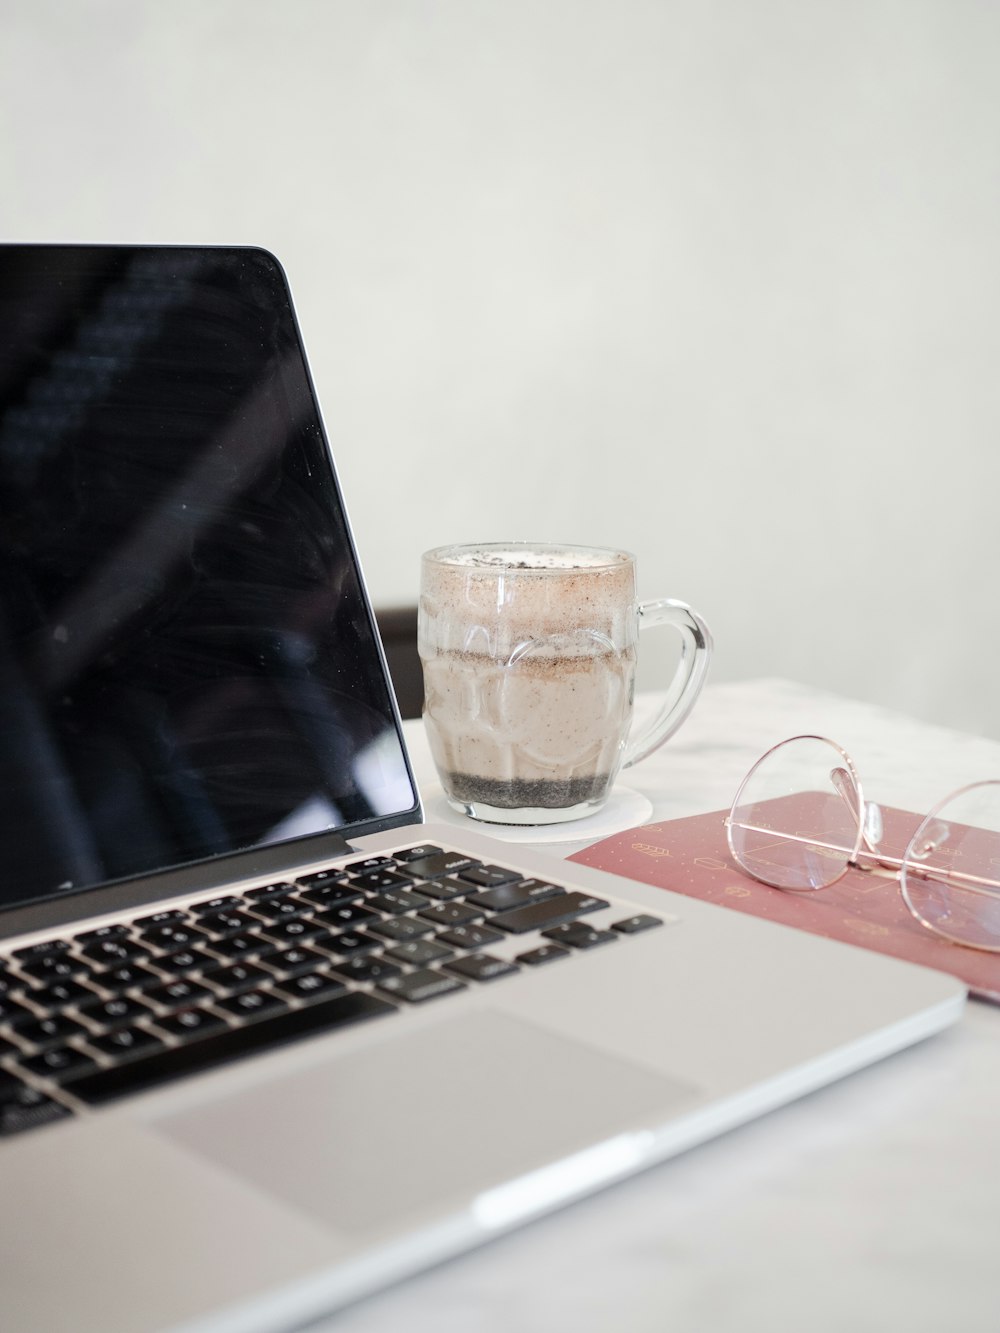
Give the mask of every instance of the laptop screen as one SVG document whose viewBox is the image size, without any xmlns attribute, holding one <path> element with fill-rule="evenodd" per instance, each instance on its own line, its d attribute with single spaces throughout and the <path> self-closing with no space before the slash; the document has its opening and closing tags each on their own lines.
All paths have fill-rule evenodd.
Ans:
<svg viewBox="0 0 1000 1333">
<path fill-rule="evenodd" d="M 0 905 L 21 903 L 216 856 L 348 827 L 357 832 L 412 820 L 418 806 L 286 287 L 279 264 L 259 249 L 0 245 Z"/>
</svg>

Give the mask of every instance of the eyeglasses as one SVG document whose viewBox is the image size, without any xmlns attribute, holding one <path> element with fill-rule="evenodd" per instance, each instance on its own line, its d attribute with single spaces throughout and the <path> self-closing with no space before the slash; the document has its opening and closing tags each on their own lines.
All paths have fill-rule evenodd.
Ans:
<svg viewBox="0 0 1000 1333">
<path fill-rule="evenodd" d="M 865 800 L 854 762 L 840 746 L 821 736 L 803 735 L 779 743 L 758 760 L 741 784 L 726 822 L 728 845 L 740 869 L 770 887 L 799 892 L 826 889 L 852 869 L 897 880 L 907 909 L 921 925 L 953 943 L 1000 953 L 1000 780 L 982 781 L 964 787 L 943 798 L 919 824 L 900 859 L 882 852 L 883 824 L 881 807 Z"/>
</svg>

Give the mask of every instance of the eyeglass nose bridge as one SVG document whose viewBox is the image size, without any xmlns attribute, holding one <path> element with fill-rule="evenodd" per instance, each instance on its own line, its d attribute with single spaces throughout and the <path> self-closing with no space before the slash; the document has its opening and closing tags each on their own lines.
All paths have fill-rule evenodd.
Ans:
<svg viewBox="0 0 1000 1333">
<path fill-rule="evenodd" d="M 880 806 L 874 802 L 865 802 L 857 782 L 848 769 L 839 766 L 832 769 L 829 776 L 832 784 L 847 806 L 853 819 L 860 821 L 862 841 L 867 851 L 873 855 L 879 855 L 879 846 L 884 835 L 884 823 Z"/>
</svg>

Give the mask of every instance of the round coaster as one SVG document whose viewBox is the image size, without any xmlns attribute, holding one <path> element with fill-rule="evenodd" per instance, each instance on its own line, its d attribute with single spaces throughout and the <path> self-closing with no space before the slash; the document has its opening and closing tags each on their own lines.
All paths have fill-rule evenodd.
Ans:
<svg viewBox="0 0 1000 1333">
<path fill-rule="evenodd" d="M 505 825 L 473 819 L 454 810 L 440 790 L 424 799 L 424 814 L 427 821 L 449 824 L 462 828 L 475 828 L 500 840 L 526 844 L 589 841 L 644 823 L 652 813 L 652 803 L 640 793 L 631 788 L 615 787 L 607 803 L 595 814 L 568 822 L 543 825 Z"/>
</svg>

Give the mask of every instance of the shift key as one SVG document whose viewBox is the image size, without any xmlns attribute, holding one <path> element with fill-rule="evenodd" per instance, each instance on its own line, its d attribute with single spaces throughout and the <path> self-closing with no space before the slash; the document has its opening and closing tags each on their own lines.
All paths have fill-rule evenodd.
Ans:
<svg viewBox="0 0 1000 1333">
<path fill-rule="evenodd" d="M 514 934 L 522 934 L 530 931 L 541 930 L 573 920 L 584 914 L 606 908 L 610 905 L 602 899 L 577 892 L 569 892 L 546 900 L 533 902 L 528 905 L 488 917 L 489 925 Z"/>
</svg>

